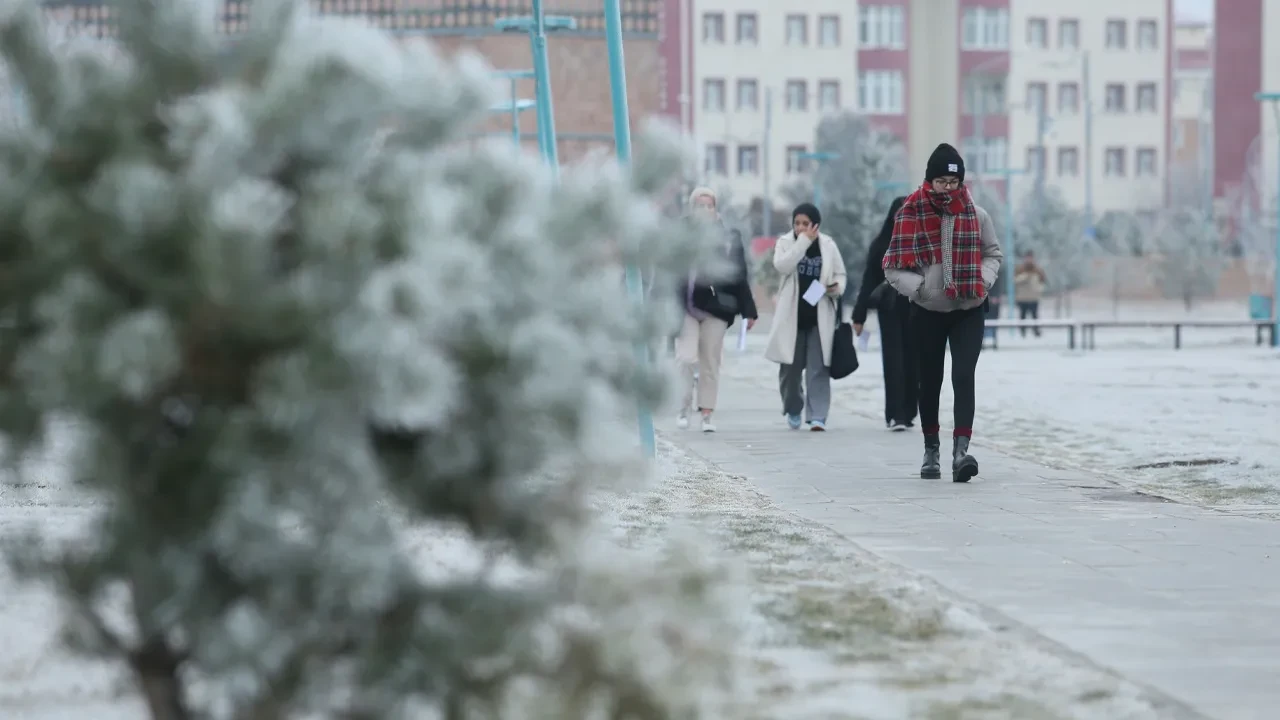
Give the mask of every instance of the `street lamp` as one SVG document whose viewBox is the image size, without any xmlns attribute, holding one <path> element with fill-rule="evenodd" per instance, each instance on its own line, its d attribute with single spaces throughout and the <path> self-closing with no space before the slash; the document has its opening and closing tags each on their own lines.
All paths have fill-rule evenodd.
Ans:
<svg viewBox="0 0 1280 720">
<path fill-rule="evenodd" d="M 1003 177 L 1005 181 L 1005 258 L 1004 263 L 1006 268 L 1005 285 L 1005 296 L 1004 303 L 1007 307 L 1007 315 L 1010 320 L 1016 319 L 1014 274 L 1011 264 L 1016 262 L 1014 233 L 1013 200 L 1012 178 L 1017 175 L 1027 174 L 1025 169 L 1016 169 L 1005 168 L 989 171 L 994 175 Z M 1009 331 L 1013 333 L 1013 327 Z"/>
<path fill-rule="evenodd" d="M 571 17 L 543 15 L 542 0 L 532 0 L 533 17 L 511 17 L 498 19 L 494 26 L 501 31 L 529 33 L 534 66 L 536 114 L 540 149 L 544 159 L 554 172 L 558 171 L 558 151 L 554 126 L 554 113 L 550 83 L 546 32 L 551 31 L 576 29 L 576 21 Z"/>
<path fill-rule="evenodd" d="M 535 78 L 532 70 L 520 70 L 518 71 L 498 71 L 497 76 L 507 79 L 510 84 L 510 99 L 508 103 L 492 107 L 490 111 L 496 113 L 506 112 L 510 114 L 512 129 L 513 143 L 519 148 L 521 143 L 521 138 L 519 117 L 521 112 L 537 108 L 536 100 L 518 99 L 517 92 L 518 80 Z"/>
<path fill-rule="evenodd" d="M 802 160 L 811 160 L 815 162 L 820 166 L 831 160 L 836 159 L 840 157 L 838 153 L 826 152 L 802 152 L 797 157 Z M 821 194 L 820 173 L 815 170 L 814 181 L 814 205 L 821 207 Z"/>
<path fill-rule="evenodd" d="M 1272 347 L 1280 347 L 1280 176 L 1278 176 L 1277 195 L 1277 220 L 1274 277 L 1272 307 Z M 1270 103 L 1275 118 L 1277 122 L 1277 129 L 1280 133 L 1280 92 L 1260 92 L 1255 94 L 1255 100 L 1261 103 Z M 1280 158 L 1280 143 L 1278 143 L 1278 158 Z M 1280 164 L 1276 170 L 1280 174 Z"/>
<path fill-rule="evenodd" d="M 630 122 L 626 83 L 626 76 L 620 4 L 619 0 L 605 0 L 604 9 L 616 154 L 619 164 L 625 166 L 631 163 L 631 149 Z M 638 425 L 642 447 L 647 457 L 652 458 L 656 456 L 656 442 L 652 416 L 648 409 L 642 406 L 638 410 Z M 644 303 L 643 281 L 639 268 L 629 263 L 625 269 L 626 287 L 633 303 L 639 305 Z M 637 343 L 634 350 L 638 361 L 642 366 L 650 363 L 648 343 Z"/>
</svg>

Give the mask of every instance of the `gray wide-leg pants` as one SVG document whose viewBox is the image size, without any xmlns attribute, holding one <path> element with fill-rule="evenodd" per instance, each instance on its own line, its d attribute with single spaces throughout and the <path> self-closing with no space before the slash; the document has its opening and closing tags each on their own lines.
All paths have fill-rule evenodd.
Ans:
<svg viewBox="0 0 1280 720">
<path fill-rule="evenodd" d="M 803 409 L 805 422 L 826 422 L 831 402 L 830 373 L 824 363 L 819 331 L 816 327 L 806 330 L 798 330 L 793 363 L 789 365 L 780 365 L 779 384 L 785 414 L 792 416 L 800 415 Z"/>
</svg>

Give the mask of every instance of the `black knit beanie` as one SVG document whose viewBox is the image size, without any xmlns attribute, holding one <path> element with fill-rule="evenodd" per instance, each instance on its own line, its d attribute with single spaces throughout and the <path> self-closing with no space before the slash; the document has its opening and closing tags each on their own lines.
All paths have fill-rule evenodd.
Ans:
<svg viewBox="0 0 1280 720">
<path fill-rule="evenodd" d="M 800 215 L 804 215 L 809 218 L 812 224 L 817 225 L 821 224 L 821 215 L 817 207 L 811 203 L 800 203 L 793 211 L 792 217 L 793 223 L 796 217 Z"/>
<path fill-rule="evenodd" d="M 958 151 L 951 144 L 941 143 L 933 152 L 928 160 L 925 177 L 926 182 L 945 176 L 956 176 L 960 181 L 964 181 L 965 169 L 964 162 Z"/>
</svg>

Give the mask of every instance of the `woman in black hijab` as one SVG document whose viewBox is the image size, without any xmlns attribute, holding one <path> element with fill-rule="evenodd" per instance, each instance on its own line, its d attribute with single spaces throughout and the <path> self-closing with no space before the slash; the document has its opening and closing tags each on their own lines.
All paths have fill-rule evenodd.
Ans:
<svg viewBox="0 0 1280 720">
<path fill-rule="evenodd" d="M 885 392 L 885 422 L 890 431 L 900 432 L 912 427 L 917 414 L 918 378 L 908 330 L 911 303 L 885 282 L 882 261 L 890 242 L 895 216 L 907 198 L 898 196 L 893 202 L 879 233 L 869 246 L 863 278 L 852 316 L 855 332 L 861 336 L 870 305 L 877 309 L 881 336 L 881 346 Z"/>
</svg>

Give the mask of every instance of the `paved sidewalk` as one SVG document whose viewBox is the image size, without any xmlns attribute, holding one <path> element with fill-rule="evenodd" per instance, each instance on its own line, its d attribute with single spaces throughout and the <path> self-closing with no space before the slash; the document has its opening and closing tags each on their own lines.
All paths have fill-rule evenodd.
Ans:
<svg viewBox="0 0 1280 720">
<path fill-rule="evenodd" d="M 788 431 L 766 373 L 747 382 L 740 368 L 722 381 L 716 435 L 682 432 L 660 423 L 666 435 L 727 471 L 747 477 L 782 507 L 828 526 L 871 552 L 932 578 L 959 593 L 991 607 L 1132 680 L 1152 686 L 1218 720 L 1275 718 L 1280 704 L 1280 523 L 1220 513 L 1135 494 L 1090 476 L 1050 469 L 993 453 L 974 440 L 983 475 L 968 485 L 918 479 L 921 442 L 918 431 L 892 435 L 869 419 L 833 409 L 832 429 L 825 434 Z M 758 360 L 730 357 L 729 363 L 752 363 Z"/>
</svg>

